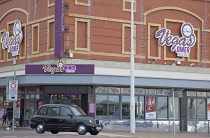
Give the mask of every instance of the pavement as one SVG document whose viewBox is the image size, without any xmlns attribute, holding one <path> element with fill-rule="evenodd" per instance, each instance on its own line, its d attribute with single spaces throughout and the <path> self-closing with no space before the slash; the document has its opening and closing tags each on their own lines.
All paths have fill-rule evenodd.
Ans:
<svg viewBox="0 0 210 138">
<path fill-rule="evenodd" d="M 137 131 L 134 133 L 130 133 L 130 130 L 103 130 L 96 136 L 99 137 L 109 137 L 116 138 L 114 137 L 123 138 L 174 138 L 172 137 L 181 138 L 205 138 L 210 137 L 210 134 L 206 133 L 199 133 L 177 132 L 173 133 L 175 132 L 157 131 Z M 14 132 L 13 130 L 9 131 L 4 129 L 7 127 L 3 126 L 0 126 L 0 136 L 1 138 L 1 134 L 6 133 L 4 132 L 9 132 L 10 134 L 15 133 L 23 133 L 23 136 L 28 133 L 32 134 L 36 134 L 36 133 L 35 129 L 32 129 L 28 127 L 20 127 L 14 128 Z M 79 135 L 75 132 L 60 132 L 59 135 L 66 134 L 72 134 Z M 86 135 L 90 135 L 88 132 Z M 50 132 L 49 134 L 51 134 Z"/>
</svg>

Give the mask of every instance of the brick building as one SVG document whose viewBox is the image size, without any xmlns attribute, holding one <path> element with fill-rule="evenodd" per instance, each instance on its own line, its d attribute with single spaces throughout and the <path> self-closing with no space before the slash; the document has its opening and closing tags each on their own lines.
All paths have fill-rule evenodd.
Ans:
<svg viewBox="0 0 210 138">
<path fill-rule="evenodd" d="M 105 1 L 95 0 L 0 0 L 0 36 L 1 40 L 0 57 L 0 100 L 3 105 L 8 105 L 11 100 L 9 91 L 11 87 L 9 83 L 12 79 L 18 80 L 18 99 L 20 99 L 21 106 L 16 109 L 21 124 L 26 125 L 39 106 L 46 103 L 52 103 L 75 104 L 82 107 L 85 112 L 90 115 L 102 118 L 104 121 L 105 129 L 114 129 L 116 125 L 121 129 L 128 129 L 129 124 L 130 96 L 130 45 L 131 41 L 130 37 L 131 31 L 131 0 L 107 0 Z M 177 130 L 190 131 L 208 131 L 208 127 L 210 116 L 210 110 L 207 108 L 210 103 L 210 74 L 210 58 L 209 54 L 210 36 L 210 4 L 208 0 L 157 0 L 153 1 L 141 0 L 134 0 L 134 31 L 135 83 L 136 129 L 143 130 L 154 130 L 169 131 L 173 125 L 173 102 L 172 93 L 175 93 L 175 120 Z"/>
</svg>

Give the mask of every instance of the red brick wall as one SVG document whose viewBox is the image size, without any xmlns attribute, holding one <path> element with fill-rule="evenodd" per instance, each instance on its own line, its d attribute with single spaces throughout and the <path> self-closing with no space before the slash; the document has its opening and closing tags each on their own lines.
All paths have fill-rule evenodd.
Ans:
<svg viewBox="0 0 210 138">
<path fill-rule="evenodd" d="M 209 14 L 210 8 L 210 3 L 201 1 L 187 0 L 178 0 L 174 1 L 168 0 L 157 0 L 153 1 L 143 0 L 135 0 L 135 41 L 136 45 L 135 50 L 135 63 L 154 63 L 153 60 L 157 60 L 156 64 L 167 64 L 169 65 L 178 60 L 181 61 L 181 66 L 188 66 L 193 63 L 199 67 L 210 67 L 210 47 L 210 18 Z M 64 10 L 65 12 L 65 26 L 69 26 L 69 32 L 65 32 L 64 43 L 64 48 L 75 54 L 73 58 L 101 60 L 129 62 L 130 57 L 129 53 L 130 47 L 130 11 L 130 4 L 129 0 L 107 0 L 103 1 L 97 0 L 65 0 L 70 6 Z M 53 0 L 40 0 L 36 1 L 20 0 L 22 1 L 11 0 L 0 4 L 1 11 L 0 16 L 0 30 L 7 29 L 7 23 L 14 20 L 20 20 L 22 24 L 27 24 L 26 29 L 26 56 L 23 58 L 17 57 L 17 64 L 23 63 L 34 62 L 42 60 L 47 60 L 55 58 L 53 48 L 50 52 L 47 45 L 48 41 L 48 35 L 47 31 L 48 24 L 48 20 L 54 19 L 54 9 Z M 170 51 L 170 47 L 162 46 L 158 46 L 158 39 L 154 37 L 154 33 L 158 30 L 158 26 L 161 28 L 165 27 L 171 30 L 171 35 L 176 35 L 181 36 L 180 29 L 183 22 L 188 22 L 192 24 L 196 30 L 197 42 L 191 49 L 190 57 L 181 58 L 177 57 L 176 53 Z M 40 29 L 39 36 L 39 53 L 32 53 L 32 25 L 38 24 Z M 12 59 L 6 59 L 4 61 L 0 61 L 0 67 L 12 65 Z"/>
<path fill-rule="evenodd" d="M 209 67 L 210 59 L 208 56 L 210 43 L 208 39 L 210 31 L 210 17 L 208 16 L 210 7 L 210 3 L 204 2 L 203 1 L 181 0 L 176 1 L 164 0 L 149 1 L 145 0 L 136 0 L 135 7 L 136 8 L 135 17 L 136 49 L 135 62 L 140 63 L 152 63 L 154 59 L 157 59 L 156 64 L 171 64 L 175 61 L 180 60 L 182 66 L 188 66 L 192 63 L 196 64 L 196 66 L 205 67 Z M 124 9 L 129 9 L 130 4 L 129 1 L 125 0 L 125 7 L 123 4 L 124 0 L 109 0 L 103 1 L 91 0 L 89 4 L 84 6 L 80 3 L 75 3 L 75 1 L 67 1 L 71 4 L 70 9 L 66 10 L 65 24 L 70 27 L 70 32 L 64 35 L 69 39 L 65 39 L 65 49 L 69 49 L 74 54 L 74 58 L 82 58 L 104 60 L 125 61 L 125 62 L 129 61 L 129 43 L 130 41 L 128 37 L 129 36 L 128 31 L 122 32 L 122 28 L 123 24 L 129 25 L 130 21 L 130 12 L 122 10 Z M 170 47 L 162 46 L 163 47 L 158 46 L 157 40 L 154 35 L 158 28 L 152 25 L 150 28 L 148 24 L 158 24 L 161 28 L 165 27 L 171 30 L 171 35 L 177 35 L 181 37 L 181 33 L 180 31 L 183 22 L 190 22 L 196 29 L 195 33 L 198 38 L 197 43 L 191 49 L 190 58 L 185 57 L 183 58 L 177 57 L 176 53 L 170 51 Z M 74 23 L 75 18 L 90 20 L 90 37 L 86 39 L 90 39 L 90 48 L 88 51 L 76 50 L 75 51 L 74 42 L 75 24 Z M 122 39 L 124 39 L 124 46 L 125 52 L 122 51 L 123 43 Z M 125 38 L 122 38 L 124 34 Z"/>
<path fill-rule="evenodd" d="M 48 5 L 48 0 L 41 1 L 37 1 L 19 0 L 20 1 L 14 0 L 4 0 L 0 2 L 0 10 L 1 8 L 0 17 L 0 31 L 9 31 L 7 26 L 8 23 L 13 22 L 17 20 L 21 21 L 23 27 L 24 25 L 25 27 L 25 32 L 23 32 L 24 36 L 24 46 L 21 45 L 20 50 L 21 48 L 20 52 L 24 47 L 25 49 L 25 56 L 20 57 L 20 56 L 9 58 L 10 53 L 8 54 L 7 49 L 3 51 L 8 55 L 3 59 L 5 60 L 0 60 L 0 67 L 7 66 L 9 66 L 13 64 L 13 60 L 15 59 L 17 60 L 17 64 L 21 64 L 54 58 L 54 55 L 52 58 L 53 53 L 55 52 L 49 52 L 47 49 L 47 21 L 54 18 L 54 6 L 48 7 L 49 4 L 54 3 L 50 0 Z M 40 29 L 39 30 L 39 52 L 37 53 L 32 53 L 32 26 L 36 24 L 38 24 Z M 9 35 L 12 36 L 14 35 Z"/>
</svg>

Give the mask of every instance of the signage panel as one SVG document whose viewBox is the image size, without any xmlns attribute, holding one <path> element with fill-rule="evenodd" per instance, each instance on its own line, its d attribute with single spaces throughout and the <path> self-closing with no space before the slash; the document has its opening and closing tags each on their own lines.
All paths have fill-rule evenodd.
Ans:
<svg viewBox="0 0 210 138">
<path fill-rule="evenodd" d="M 18 91 L 18 80 L 10 80 L 9 83 L 9 87 L 8 100 L 11 101 L 17 101 Z"/>
<path fill-rule="evenodd" d="M 12 53 L 12 56 L 16 56 L 19 55 L 19 48 L 23 38 L 22 26 L 20 21 L 16 21 L 14 24 L 13 31 L 14 36 L 9 36 L 9 32 L 5 31 L 2 35 L 0 41 L 2 44 L 2 49 L 7 49 L 9 50 L 7 51 Z"/>
<path fill-rule="evenodd" d="M 58 63 L 57 65 L 53 64 L 53 65 L 48 64 L 42 65 L 25 65 L 25 74 L 94 74 L 94 65 L 92 64 L 68 64 Z"/>
<path fill-rule="evenodd" d="M 153 96 L 149 97 L 146 97 L 146 119 L 156 119 L 156 111 L 157 113 L 156 108 L 156 97 L 151 97 Z"/>
<path fill-rule="evenodd" d="M 210 98 L 208 98 L 207 101 L 207 120 L 210 120 Z"/>
<path fill-rule="evenodd" d="M 187 23 L 183 23 L 181 27 L 181 33 L 182 37 L 177 36 L 173 36 L 171 35 L 171 31 L 169 29 L 165 28 L 159 29 L 161 30 L 156 31 L 155 36 L 157 39 L 158 37 L 158 44 L 161 46 L 165 46 L 163 45 L 170 46 L 171 46 L 171 50 L 172 52 L 176 52 L 178 57 L 189 57 L 191 47 L 193 47 L 195 45 L 196 41 L 196 35 L 194 33 L 194 29 L 192 25 L 193 24 Z"/>
<path fill-rule="evenodd" d="M 95 102 L 89 102 L 88 105 L 88 113 L 95 113 L 96 109 L 96 105 Z"/>
</svg>

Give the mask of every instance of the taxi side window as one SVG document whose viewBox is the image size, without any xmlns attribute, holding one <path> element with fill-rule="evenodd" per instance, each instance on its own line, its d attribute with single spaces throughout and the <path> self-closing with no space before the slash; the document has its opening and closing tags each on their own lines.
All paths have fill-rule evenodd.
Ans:
<svg viewBox="0 0 210 138">
<path fill-rule="evenodd" d="M 61 107 L 61 110 L 60 115 L 64 116 L 71 115 L 72 115 L 72 113 L 70 109 L 66 107 Z"/>
<path fill-rule="evenodd" d="M 59 115 L 59 107 L 50 107 L 49 106 L 47 115 L 53 115 L 54 116 Z"/>
<path fill-rule="evenodd" d="M 47 107 L 45 106 L 46 107 L 41 107 L 39 111 L 38 110 L 37 115 L 46 115 L 47 113 Z"/>
</svg>

